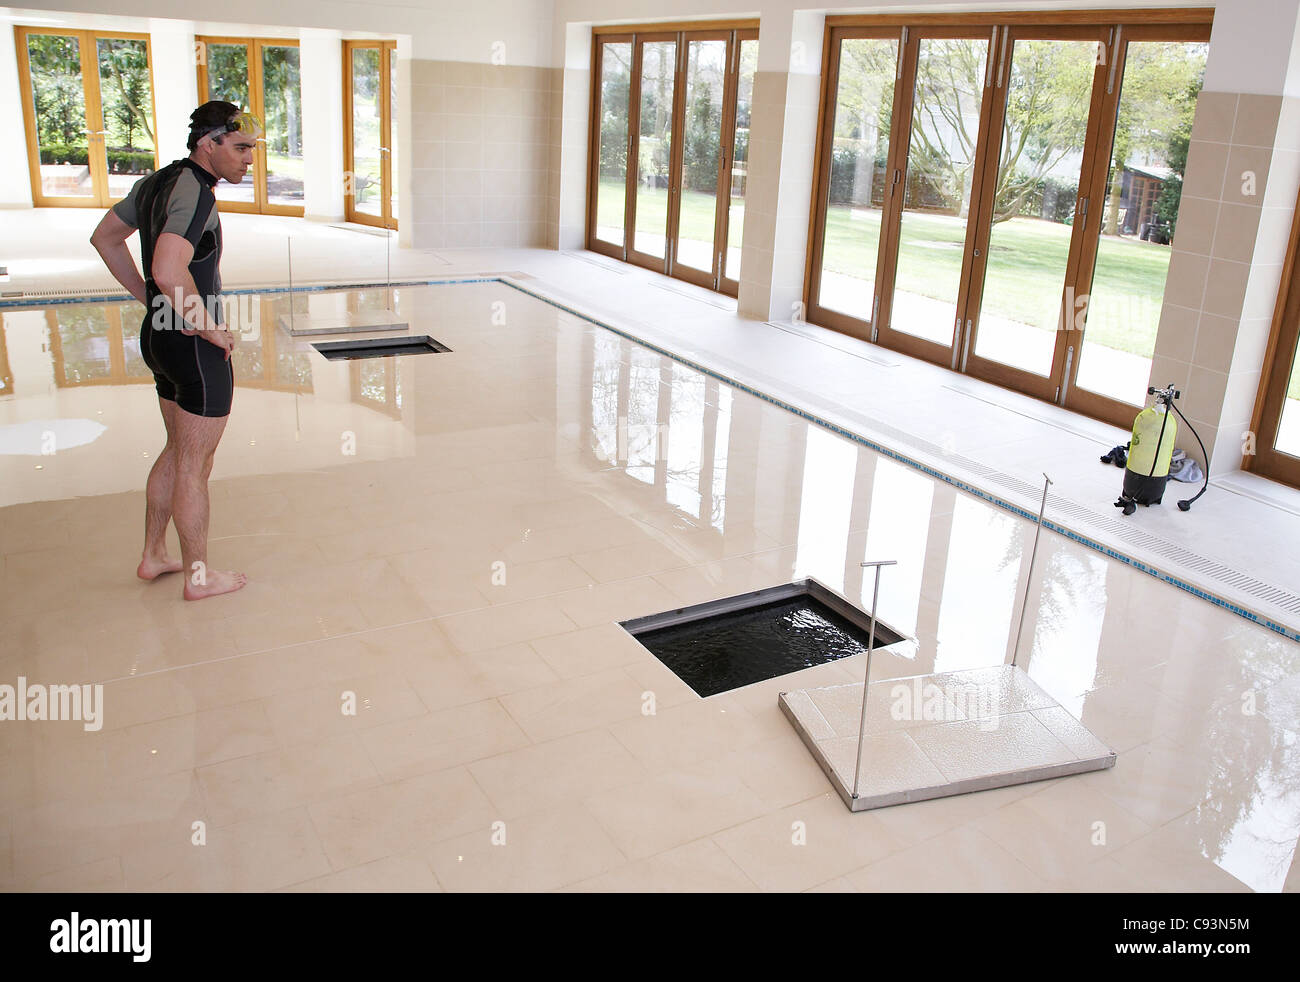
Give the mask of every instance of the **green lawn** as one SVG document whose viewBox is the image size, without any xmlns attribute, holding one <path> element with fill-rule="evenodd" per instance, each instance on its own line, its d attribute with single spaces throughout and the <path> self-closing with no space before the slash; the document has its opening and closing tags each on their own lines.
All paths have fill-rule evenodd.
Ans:
<svg viewBox="0 0 1300 982">
<path fill-rule="evenodd" d="M 1125 237 L 1103 236 L 1099 247 L 1087 322 L 1087 340 L 1117 350 L 1150 358 L 1154 348 L 1171 248 Z M 1063 283 L 1072 227 L 1033 219 L 1019 218 L 998 224 L 993 231 L 982 309 L 1001 317 L 1041 327 L 1054 321 Z M 910 213 L 905 216 L 901 238 L 897 290 L 951 303 L 955 302 L 965 239 L 965 222 L 955 217 Z M 878 210 L 851 215 L 849 207 L 829 208 L 824 268 L 844 275 L 875 277 L 880 219 Z M 681 237 L 708 242 L 713 237 L 715 197 L 687 191 L 682 198 Z M 638 227 L 643 231 L 663 232 L 667 203 L 666 191 L 638 189 Z M 622 222 L 623 184 L 603 179 L 599 193 L 598 225 L 618 227 Z M 1287 397 L 1300 400 L 1300 361 L 1296 358 Z"/>
<path fill-rule="evenodd" d="M 1088 340 L 1119 350 L 1149 357 L 1153 349 L 1170 253 L 1170 248 L 1134 240 L 1104 237 L 1098 255 L 1094 298 L 1088 322 Z M 998 224 L 994 230 L 984 293 L 984 310 L 1020 322 L 1042 326 L 1045 319 L 1053 322 L 1060 298 L 1071 233 L 1070 226 L 1021 218 Z M 910 213 L 903 220 L 897 290 L 955 303 L 964 246 L 965 222 L 955 217 Z M 829 209 L 824 267 L 849 276 L 874 277 L 879 230 L 879 212 L 871 211 L 852 216 L 847 206 Z M 710 195 L 686 192 L 682 200 L 681 236 L 708 242 L 712 237 L 715 199 Z M 638 191 L 638 225 L 641 230 L 662 232 L 666 207 L 666 191 Z M 611 227 L 621 224 L 622 184 L 602 180 L 597 223 Z"/>
<path fill-rule="evenodd" d="M 1054 328 L 1055 313 L 1060 302 L 1071 232 L 1070 226 L 1019 217 L 997 225 L 992 233 L 982 310 L 1023 323 Z M 1098 254 L 1093 301 L 1087 326 L 1089 340 L 1111 348 L 1149 357 L 1154 347 L 1170 253 L 1170 248 L 1133 240 L 1104 236 Z M 955 304 L 964 249 L 965 222 L 955 217 L 909 213 L 903 219 L 896 289 Z M 851 217 L 848 207 L 832 207 L 828 213 L 825 268 L 848 275 L 874 275 L 880 218 L 878 210 Z"/>
</svg>

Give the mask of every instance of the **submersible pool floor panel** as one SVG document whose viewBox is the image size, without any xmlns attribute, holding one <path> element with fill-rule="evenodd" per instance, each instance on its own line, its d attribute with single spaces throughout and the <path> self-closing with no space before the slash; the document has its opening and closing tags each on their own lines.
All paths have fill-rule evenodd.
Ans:
<svg viewBox="0 0 1300 982">
<path fill-rule="evenodd" d="M 780 693 L 779 706 L 852 812 L 1056 778 L 1115 766 L 1116 754 L 1015 666 L 1005 666 L 871 682 L 857 796 L 852 795 L 864 685 L 855 683 Z"/>
<path fill-rule="evenodd" d="M 362 339 L 350 341 L 315 343 L 311 345 L 328 360 L 354 359 L 435 353 L 449 353 L 451 349 L 426 335 L 405 336 Z"/>
</svg>

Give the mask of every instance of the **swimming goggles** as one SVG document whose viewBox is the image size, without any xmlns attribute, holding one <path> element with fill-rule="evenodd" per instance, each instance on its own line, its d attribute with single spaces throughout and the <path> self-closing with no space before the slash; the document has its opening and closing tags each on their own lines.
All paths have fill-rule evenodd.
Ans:
<svg viewBox="0 0 1300 982">
<path fill-rule="evenodd" d="M 250 134 L 265 132 L 265 128 L 260 118 L 251 112 L 241 110 L 239 114 L 232 118 L 229 122 L 205 129 L 198 137 L 199 141 L 212 133 L 219 133 L 223 135 L 230 132 L 240 132 Z"/>
</svg>

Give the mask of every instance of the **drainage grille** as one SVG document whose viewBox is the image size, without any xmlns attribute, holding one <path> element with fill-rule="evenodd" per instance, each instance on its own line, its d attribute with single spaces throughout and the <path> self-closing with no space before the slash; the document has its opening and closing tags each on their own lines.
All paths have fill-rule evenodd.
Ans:
<svg viewBox="0 0 1300 982">
<path fill-rule="evenodd" d="M 316 343 L 312 346 L 328 360 L 356 359 L 430 353 L 449 353 L 451 349 L 426 335 L 421 335 Z"/>
</svg>

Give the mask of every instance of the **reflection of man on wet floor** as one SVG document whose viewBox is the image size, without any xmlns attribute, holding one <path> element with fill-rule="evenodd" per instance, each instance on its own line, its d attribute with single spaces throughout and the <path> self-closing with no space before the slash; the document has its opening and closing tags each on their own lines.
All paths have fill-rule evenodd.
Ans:
<svg viewBox="0 0 1300 982">
<path fill-rule="evenodd" d="M 144 550 L 136 575 L 149 581 L 166 572 L 185 570 L 184 598 L 194 600 L 239 589 L 247 582 L 244 573 L 207 569 L 209 502 L 207 484 L 216 450 L 227 421 L 233 397 L 233 373 L 229 358 L 237 339 L 221 322 L 219 265 L 222 242 L 214 189 L 219 177 L 239 185 L 251 164 L 259 124 L 229 102 L 207 102 L 191 115 L 188 158 L 175 161 L 137 182 L 126 198 L 109 210 L 90 239 L 116 280 L 147 308 L 140 335 L 140 353 L 154 374 L 167 440 L 148 477 Z M 125 242 L 136 229 L 140 230 L 143 265 L 149 276 L 143 279 Z M 168 520 L 175 522 L 183 560 L 170 559 L 165 551 Z"/>
</svg>

